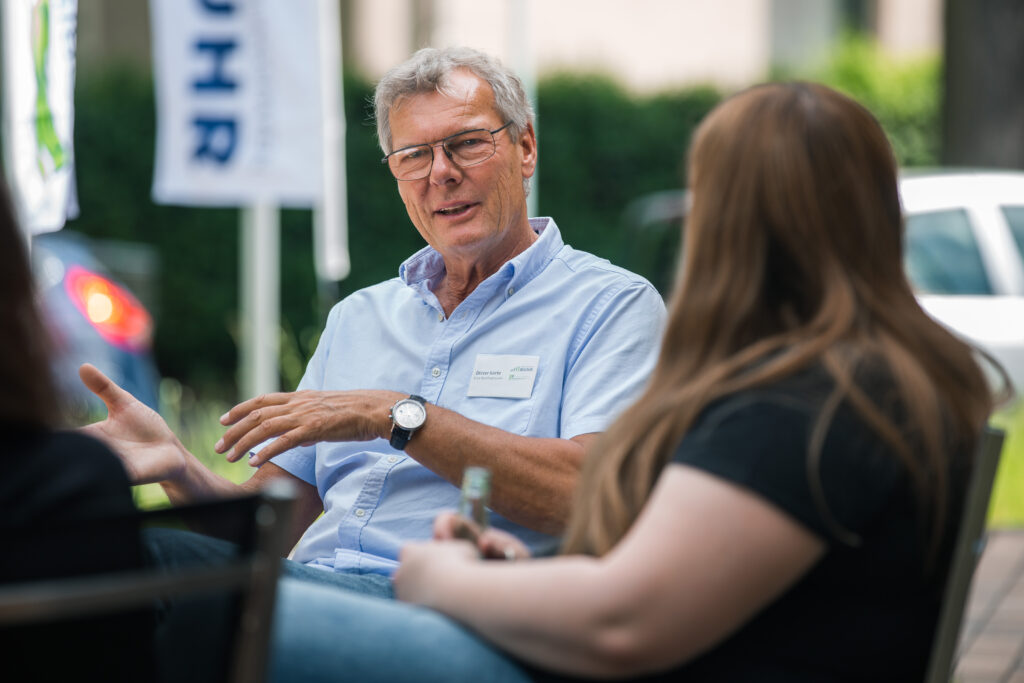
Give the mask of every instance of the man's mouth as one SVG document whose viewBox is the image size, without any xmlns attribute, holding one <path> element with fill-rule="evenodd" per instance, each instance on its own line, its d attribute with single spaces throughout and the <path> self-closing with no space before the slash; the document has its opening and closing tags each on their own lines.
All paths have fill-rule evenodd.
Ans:
<svg viewBox="0 0 1024 683">
<path fill-rule="evenodd" d="M 440 208 L 435 212 L 444 216 L 454 216 L 462 214 L 468 211 L 474 204 L 469 203 Z"/>
</svg>

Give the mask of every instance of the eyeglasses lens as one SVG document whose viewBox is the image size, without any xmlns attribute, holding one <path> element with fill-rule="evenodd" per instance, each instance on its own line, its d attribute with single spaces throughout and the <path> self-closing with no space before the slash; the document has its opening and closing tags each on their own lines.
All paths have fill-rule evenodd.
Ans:
<svg viewBox="0 0 1024 683">
<path fill-rule="evenodd" d="M 460 133 L 450 137 L 435 146 L 443 146 L 450 159 L 461 167 L 479 164 L 493 156 L 495 152 L 494 136 L 487 130 L 473 130 Z M 432 145 L 423 144 L 400 151 L 388 157 L 388 163 L 395 177 L 400 180 L 410 180 L 423 178 L 429 175 L 433 160 Z"/>
</svg>

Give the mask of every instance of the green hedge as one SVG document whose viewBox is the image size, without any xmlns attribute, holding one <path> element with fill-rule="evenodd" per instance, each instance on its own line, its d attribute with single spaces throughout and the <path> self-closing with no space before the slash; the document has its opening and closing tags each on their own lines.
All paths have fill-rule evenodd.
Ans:
<svg viewBox="0 0 1024 683">
<path fill-rule="evenodd" d="M 606 76 L 560 74 L 544 79 L 538 87 L 539 175 L 539 212 L 555 218 L 568 243 L 626 266 L 631 240 L 623 213 L 633 199 L 655 191 L 681 187 L 685 182 L 683 161 L 692 129 L 719 100 L 721 95 L 707 87 L 643 97 L 633 97 Z"/>
<path fill-rule="evenodd" d="M 941 62 L 938 55 L 899 60 L 885 54 L 873 42 L 852 34 L 841 41 L 823 68 L 811 71 L 806 75 L 846 93 L 861 103 L 874 113 L 888 134 L 898 160 L 902 166 L 934 166 L 939 163 L 941 142 Z"/>
<path fill-rule="evenodd" d="M 67 227 L 95 236 L 152 244 L 159 254 L 156 355 L 161 372 L 228 401 L 234 399 L 238 289 L 238 211 L 159 206 L 150 201 L 155 129 L 153 92 L 150 77 L 131 70 L 115 70 L 96 75 L 80 74 L 76 92 L 76 151 L 81 215 Z M 721 97 L 713 88 L 698 88 L 641 96 L 631 95 L 610 78 L 598 75 L 560 73 L 543 78 L 538 89 L 539 175 L 537 185 L 540 215 L 555 217 L 567 242 L 655 278 L 673 249 L 662 249 L 655 260 L 637 249 L 638 239 L 628 228 L 623 212 L 631 200 L 648 193 L 683 186 L 683 160 L 692 128 Z M 371 84 L 348 75 L 344 82 L 352 275 L 338 285 L 331 299 L 395 275 L 400 261 L 424 244 L 408 220 L 391 177 L 380 163 L 370 109 Z M 938 146 L 937 69 L 932 63 L 896 71 L 861 44 L 848 40 L 825 71 L 810 75 L 852 93 L 875 111 L 889 131 L 901 160 L 917 165 L 934 163 Z M 282 212 L 282 319 L 285 332 L 283 367 L 286 387 L 294 383 L 325 316 L 313 273 L 310 211 L 289 210 Z"/>
<path fill-rule="evenodd" d="M 157 286 L 155 350 L 160 372 L 229 400 L 234 399 L 239 267 L 239 212 L 234 209 L 204 209 L 154 205 L 150 199 L 154 149 L 155 117 L 152 84 L 148 77 L 131 70 L 115 70 L 79 80 L 76 90 L 76 150 L 81 216 L 67 227 L 95 237 L 121 239 L 152 245 L 159 253 L 160 269 Z M 381 164 L 366 104 L 370 85 L 353 79 L 345 84 L 348 131 L 347 161 L 349 169 L 363 169 L 360 173 L 349 172 L 352 275 L 338 287 L 339 296 L 394 275 L 402 256 L 422 246 L 395 194 L 394 182 Z M 312 264 L 311 211 L 286 209 L 281 215 L 281 306 L 283 327 L 293 338 L 285 341 L 285 349 L 307 354 L 323 317 Z M 294 362 L 286 367 L 286 384 L 295 383 Z"/>
</svg>

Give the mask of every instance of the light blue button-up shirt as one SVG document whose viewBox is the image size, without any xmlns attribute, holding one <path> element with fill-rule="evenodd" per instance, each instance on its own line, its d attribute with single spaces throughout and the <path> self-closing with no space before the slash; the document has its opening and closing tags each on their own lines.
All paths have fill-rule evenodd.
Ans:
<svg viewBox="0 0 1024 683">
<path fill-rule="evenodd" d="M 335 306 L 298 389 L 315 390 L 383 389 L 415 394 L 466 417 L 523 436 L 568 438 L 601 430 L 638 395 L 652 369 L 665 317 L 663 299 L 645 279 L 564 244 L 552 219 L 530 219 L 539 239 L 484 281 L 447 317 L 432 291 L 444 275 L 441 255 L 428 246 L 402 264 L 397 278 L 355 292 Z M 410 540 L 430 538 L 435 514 L 458 506 L 459 489 L 381 439 L 365 442 L 329 442 L 292 449 L 272 459 L 275 464 L 316 487 L 324 503 L 324 514 L 313 523 L 292 554 L 293 559 L 314 566 L 343 571 L 391 574 L 400 546 Z M 526 399 L 466 395 L 480 355 L 515 355 L 539 357 L 531 391 Z M 491 513 L 491 524 L 520 536 L 533 549 L 549 547 L 554 539 Z"/>
</svg>

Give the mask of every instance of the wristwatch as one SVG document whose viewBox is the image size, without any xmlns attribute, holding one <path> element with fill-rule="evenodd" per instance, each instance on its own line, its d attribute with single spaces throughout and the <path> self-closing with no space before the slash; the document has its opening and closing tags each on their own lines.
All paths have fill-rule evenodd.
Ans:
<svg viewBox="0 0 1024 683">
<path fill-rule="evenodd" d="M 398 401 L 390 409 L 390 415 L 393 425 L 389 442 L 392 447 L 398 450 L 403 450 L 416 430 L 422 427 L 426 419 L 425 399 L 416 395 L 412 395 Z"/>
</svg>

